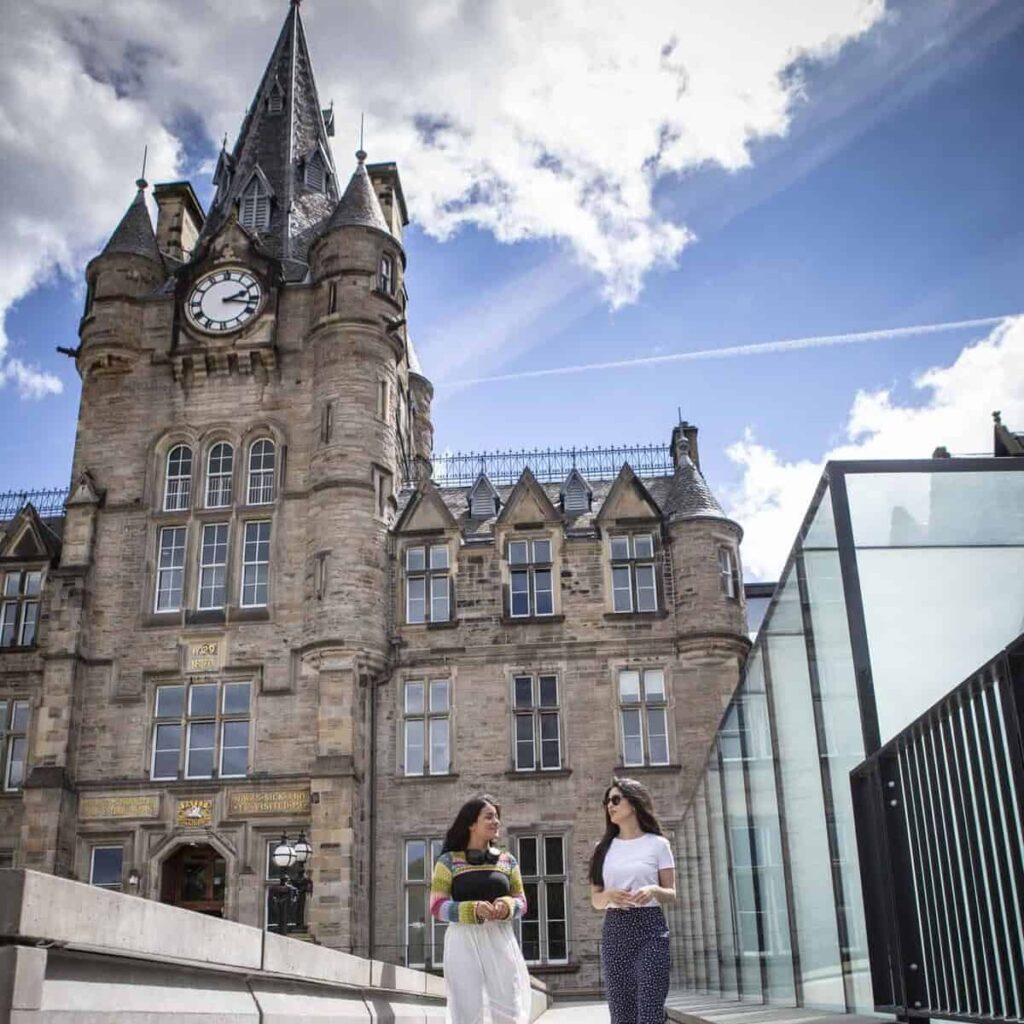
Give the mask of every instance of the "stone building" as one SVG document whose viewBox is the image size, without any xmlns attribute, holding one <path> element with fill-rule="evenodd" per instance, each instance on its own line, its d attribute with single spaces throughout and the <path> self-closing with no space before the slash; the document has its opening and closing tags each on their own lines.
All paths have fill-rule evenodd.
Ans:
<svg viewBox="0 0 1024 1024">
<path fill-rule="evenodd" d="M 614 772 L 637 775 L 653 789 L 667 828 L 680 820 L 747 651 L 737 525 L 726 518 L 700 474 L 696 427 L 678 424 L 660 462 L 628 465 L 492 468 L 463 481 L 434 471 L 430 384 L 418 364 L 406 326 L 405 200 L 395 164 L 368 164 L 362 151 L 346 185 L 338 176 L 329 140 L 333 122 L 317 96 L 298 5 L 293 3 L 235 145 L 220 155 L 208 212 L 185 181 L 155 186 L 156 230 L 148 215 L 144 182 L 107 245 L 86 269 L 87 297 L 76 358 L 82 393 L 70 491 L 60 515 L 27 505 L 5 524 L 0 543 L 2 586 L 0 859 L 256 925 L 269 924 L 270 851 L 281 833 L 308 835 L 313 892 L 300 923 L 319 943 L 436 968 L 440 935 L 425 916 L 431 859 L 460 802 L 481 789 L 500 796 L 508 841 L 519 853 L 532 903 L 521 934 L 530 961 L 567 989 L 594 985 L 599 916 L 590 909 L 584 863 L 602 828 L 601 794 Z"/>
</svg>

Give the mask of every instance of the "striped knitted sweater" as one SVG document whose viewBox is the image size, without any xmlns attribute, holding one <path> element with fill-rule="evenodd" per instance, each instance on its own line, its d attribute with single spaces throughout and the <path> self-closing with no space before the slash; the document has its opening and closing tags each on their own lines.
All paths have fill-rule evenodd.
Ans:
<svg viewBox="0 0 1024 1024">
<path fill-rule="evenodd" d="M 496 864 L 469 865 L 464 851 L 443 853 L 436 861 L 431 885 L 430 904 L 430 913 L 436 920 L 449 923 L 479 924 L 476 914 L 477 900 L 456 900 L 452 898 L 453 883 L 456 878 L 474 872 L 494 872 L 506 875 L 509 883 L 509 895 L 497 897 L 501 901 L 507 903 L 510 910 L 510 918 L 524 916 L 527 906 L 523 885 L 518 865 L 513 855 L 506 851 L 502 851 Z"/>
</svg>

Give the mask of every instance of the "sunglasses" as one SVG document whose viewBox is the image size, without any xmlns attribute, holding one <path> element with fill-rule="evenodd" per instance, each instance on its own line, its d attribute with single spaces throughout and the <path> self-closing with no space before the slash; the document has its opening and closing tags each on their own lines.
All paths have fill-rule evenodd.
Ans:
<svg viewBox="0 0 1024 1024">
<path fill-rule="evenodd" d="M 619 794 L 615 794 L 607 798 L 605 802 L 606 805 L 614 806 L 618 806 L 625 798 Z"/>
</svg>

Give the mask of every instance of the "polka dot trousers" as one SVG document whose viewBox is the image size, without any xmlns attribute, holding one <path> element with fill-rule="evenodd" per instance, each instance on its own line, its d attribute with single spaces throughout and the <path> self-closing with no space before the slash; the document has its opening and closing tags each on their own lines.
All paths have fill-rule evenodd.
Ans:
<svg viewBox="0 0 1024 1024">
<path fill-rule="evenodd" d="M 665 1024 L 665 1003 L 669 986 L 670 956 L 669 933 L 661 907 L 643 907 L 625 910 L 610 909 L 605 912 L 601 948 L 603 975 L 612 1024 Z"/>
</svg>

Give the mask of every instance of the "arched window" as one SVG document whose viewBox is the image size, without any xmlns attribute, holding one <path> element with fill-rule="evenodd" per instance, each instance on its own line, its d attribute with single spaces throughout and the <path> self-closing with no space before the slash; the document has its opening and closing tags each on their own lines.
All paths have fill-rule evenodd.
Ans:
<svg viewBox="0 0 1024 1024">
<path fill-rule="evenodd" d="M 217 508 L 229 506 L 232 500 L 233 448 L 228 442 L 219 442 L 210 449 L 207 467 L 206 508 Z"/>
<path fill-rule="evenodd" d="M 326 170 L 323 159 L 319 152 L 314 152 L 305 163 L 305 186 L 313 191 L 322 192 L 325 186 Z"/>
<path fill-rule="evenodd" d="M 178 444 L 168 452 L 166 467 L 164 511 L 176 511 L 188 509 L 190 505 L 191 493 L 192 459 L 192 451 L 187 445 Z"/>
<path fill-rule="evenodd" d="M 243 191 L 240 201 L 239 220 L 243 227 L 251 231 L 264 231 L 269 227 L 270 219 L 270 197 L 258 175 L 254 175 Z"/>
<path fill-rule="evenodd" d="M 247 493 L 247 503 L 251 505 L 270 504 L 274 499 L 275 457 L 275 446 L 272 440 L 264 438 L 253 442 L 250 448 Z"/>
</svg>

